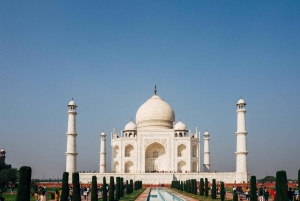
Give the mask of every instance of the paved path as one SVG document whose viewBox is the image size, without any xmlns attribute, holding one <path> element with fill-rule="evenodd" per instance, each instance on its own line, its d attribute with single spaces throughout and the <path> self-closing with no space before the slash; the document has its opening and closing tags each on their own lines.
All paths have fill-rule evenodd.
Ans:
<svg viewBox="0 0 300 201">
<path fill-rule="evenodd" d="M 176 192 L 169 189 L 166 189 L 170 192 L 177 196 L 186 201 L 197 201 L 196 199 L 186 196 Z M 151 188 L 148 188 L 135 200 L 140 201 L 146 201 L 148 197 L 149 192 Z"/>
</svg>

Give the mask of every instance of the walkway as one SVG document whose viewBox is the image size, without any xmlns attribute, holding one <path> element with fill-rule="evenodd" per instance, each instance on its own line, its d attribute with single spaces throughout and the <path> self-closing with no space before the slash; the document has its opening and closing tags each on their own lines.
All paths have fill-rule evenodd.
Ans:
<svg viewBox="0 0 300 201">
<path fill-rule="evenodd" d="M 177 196 L 186 201 L 197 201 L 196 199 L 192 198 L 189 197 L 176 192 L 171 190 L 168 188 L 167 190 Z M 148 188 L 135 200 L 140 201 L 146 201 L 148 197 L 149 192 L 151 188 Z"/>
</svg>

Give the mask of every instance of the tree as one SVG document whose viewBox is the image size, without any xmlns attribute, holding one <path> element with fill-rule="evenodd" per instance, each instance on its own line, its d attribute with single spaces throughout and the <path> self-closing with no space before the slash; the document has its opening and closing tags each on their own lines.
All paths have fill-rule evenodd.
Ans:
<svg viewBox="0 0 300 201">
<path fill-rule="evenodd" d="M 121 176 L 120 181 L 120 197 L 123 197 L 124 195 L 124 186 L 123 179 Z"/>
<path fill-rule="evenodd" d="M 31 175 L 32 171 L 31 167 L 27 166 L 22 166 L 19 171 L 19 183 L 17 192 L 16 201 L 30 201 L 30 193 Z"/>
<path fill-rule="evenodd" d="M 208 186 L 208 181 L 206 177 L 205 180 L 205 197 L 209 196 L 208 195 L 208 189 L 209 191 Z"/>
<path fill-rule="evenodd" d="M 72 201 L 81 201 L 80 189 L 79 178 L 79 174 L 78 172 L 74 172 L 73 174 L 72 172 L 72 182 L 73 186 Z"/>
<path fill-rule="evenodd" d="M 300 182 L 300 168 L 298 171 L 298 185 L 299 186 Z M 298 189 L 299 190 L 300 190 L 299 187 L 298 186 Z M 299 194 L 298 195 L 299 197 Z"/>
<path fill-rule="evenodd" d="M 199 188 L 200 194 L 200 196 L 203 196 L 204 194 L 204 181 L 202 177 L 200 180 L 200 188 L 199 186 L 200 190 Z"/>
<path fill-rule="evenodd" d="M 288 200 L 287 191 L 288 188 L 287 183 L 287 179 L 286 172 L 282 170 L 281 171 L 277 171 L 276 176 L 276 196 L 275 200 L 278 201 Z"/>
<path fill-rule="evenodd" d="M 114 177 L 112 176 L 110 176 L 109 192 L 109 201 L 114 201 Z"/>
<path fill-rule="evenodd" d="M 133 193 L 133 180 L 131 178 L 130 183 L 130 193 Z"/>
<path fill-rule="evenodd" d="M 214 178 L 212 181 L 211 197 L 212 199 L 216 199 L 216 181 Z"/>
<path fill-rule="evenodd" d="M 256 190 L 257 190 L 256 185 L 256 178 L 255 176 L 251 176 L 250 185 L 250 201 L 257 201 L 257 197 Z"/>
<path fill-rule="evenodd" d="M 234 192 L 233 199 L 233 201 L 238 201 L 238 196 L 237 192 Z"/>
<path fill-rule="evenodd" d="M 120 177 L 116 177 L 116 200 L 119 200 L 120 198 Z"/>
<path fill-rule="evenodd" d="M 9 183 L 15 184 L 17 182 L 18 176 L 18 170 L 16 168 L 12 168 L 10 164 L 5 164 L 7 163 L 0 162 L 0 190 L 6 186 L 8 186 Z"/>
<path fill-rule="evenodd" d="M 102 198 L 103 201 L 107 201 L 107 190 L 106 186 L 107 186 L 106 182 L 106 178 L 104 176 L 103 178 L 103 182 L 102 189 L 103 193 Z"/>
<path fill-rule="evenodd" d="M 69 191 L 69 187 L 68 182 L 69 174 L 68 172 L 64 172 L 63 175 L 62 188 L 61 201 L 68 201 Z"/>
<path fill-rule="evenodd" d="M 127 195 L 130 194 L 128 182 L 128 180 L 126 180 L 126 193 Z"/>
<path fill-rule="evenodd" d="M 92 176 L 92 188 L 91 197 L 91 201 L 98 201 L 98 196 L 97 189 L 98 191 L 97 186 L 97 178 L 96 176 Z"/>
<path fill-rule="evenodd" d="M 225 194 L 226 192 L 224 186 L 224 182 L 221 182 L 220 195 L 220 197 L 221 201 L 224 201 L 225 199 Z"/>
</svg>

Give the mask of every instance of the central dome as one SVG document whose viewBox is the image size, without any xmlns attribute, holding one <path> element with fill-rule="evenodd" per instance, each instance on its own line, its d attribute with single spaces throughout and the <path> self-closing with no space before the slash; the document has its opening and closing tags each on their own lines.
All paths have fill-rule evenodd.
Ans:
<svg viewBox="0 0 300 201">
<path fill-rule="evenodd" d="M 173 127 L 173 123 L 175 120 L 175 115 L 173 110 L 170 105 L 163 100 L 158 95 L 154 94 L 151 98 L 146 101 L 138 110 L 136 114 L 136 120 L 138 128 L 167 128 L 172 129 Z"/>
</svg>

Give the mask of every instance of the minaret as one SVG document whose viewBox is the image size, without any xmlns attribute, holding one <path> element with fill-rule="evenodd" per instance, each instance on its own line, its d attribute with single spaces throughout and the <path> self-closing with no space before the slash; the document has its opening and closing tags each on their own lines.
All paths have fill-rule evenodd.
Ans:
<svg viewBox="0 0 300 201">
<path fill-rule="evenodd" d="M 246 105 L 245 101 L 241 98 L 236 105 L 237 107 L 237 112 L 236 110 L 237 116 L 237 130 L 236 134 L 237 140 L 237 148 L 235 153 L 236 155 L 236 172 L 239 173 L 246 173 L 247 171 L 247 153 L 248 155 L 247 148 L 246 137 L 247 133 L 246 128 L 246 120 L 245 115 L 246 111 L 245 107 Z"/>
<path fill-rule="evenodd" d="M 73 97 L 72 99 L 68 105 L 68 132 L 66 133 L 67 135 L 67 143 L 66 162 L 66 172 L 69 172 L 69 174 L 73 174 L 72 173 L 77 171 L 77 162 L 76 158 L 78 154 L 76 150 L 76 135 L 77 137 L 76 128 L 76 114 L 77 116 L 76 108 L 77 108 L 76 104 L 73 100 Z"/>
<path fill-rule="evenodd" d="M 99 163 L 100 168 L 99 173 L 106 173 L 106 135 L 103 131 L 100 136 L 100 165 Z"/>
<path fill-rule="evenodd" d="M 1 149 L 0 152 L 0 163 L 5 163 L 5 161 L 6 155 L 5 157 L 6 151 L 3 149 Z"/>
<path fill-rule="evenodd" d="M 206 131 L 204 134 L 204 160 L 203 164 L 204 168 L 204 172 L 210 172 L 210 153 L 209 142 L 210 138 L 209 137 L 209 133 Z"/>
</svg>

